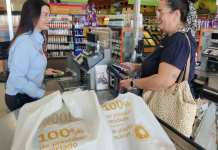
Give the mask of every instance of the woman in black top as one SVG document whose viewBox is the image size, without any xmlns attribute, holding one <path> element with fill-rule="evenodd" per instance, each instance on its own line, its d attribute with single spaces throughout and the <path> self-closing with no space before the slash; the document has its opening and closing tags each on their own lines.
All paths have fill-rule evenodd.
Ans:
<svg viewBox="0 0 218 150">
<path fill-rule="evenodd" d="M 191 59 L 189 76 L 189 80 L 190 90 L 194 97 L 194 92 L 192 86 L 190 82 L 194 77 L 194 72 L 196 64 L 195 58 L 197 50 L 197 45 L 194 38 L 196 31 L 196 22 L 197 18 L 196 11 L 193 4 L 197 0 L 161 0 L 158 9 L 156 18 L 159 20 L 159 28 L 163 31 L 167 33 L 167 35 L 163 41 L 157 47 L 141 64 L 123 63 L 123 65 L 130 67 L 130 71 L 128 73 L 135 71 L 141 72 L 141 78 L 133 80 L 131 79 L 121 81 L 121 85 L 125 88 L 129 90 L 133 88 L 131 84 L 140 89 L 152 91 L 159 91 L 164 90 L 171 86 L 176 82 L 177 82 L 181 72 L 185 66 L 190 52 L 189 43 L 183 32 L 187 34 L 190 40 L 191 46 Z"/>
</svg>

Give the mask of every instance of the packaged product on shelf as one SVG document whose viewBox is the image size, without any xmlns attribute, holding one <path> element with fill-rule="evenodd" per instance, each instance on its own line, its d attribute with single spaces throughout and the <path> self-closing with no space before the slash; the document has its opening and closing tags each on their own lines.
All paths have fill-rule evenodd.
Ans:
<svg viewBox="0 0 218 150">
<path fill-rule="evenodd" d="M 157 46 L 153 39 L 147 39 L 147 40 L 151 46 Z"/>
<path fill-rule="evenodd" d="M 0 15 L 0 25 L 5 25 L 5 16 L 4 15 Z"/>
<path fill-rule="evenodd" d="M 200 25 L 201 29 L 203 29 L 205 28 L 205 18 L 202 18 L 201 23 L 201 27 Z"/>
<path fill-rule="evenodd" d="M 158 39 L 161 40 L 163 39 L 161 35 L 157 35 Z"/>
<path fill-rule="evenodd" d="M 217 29 L 218 27 L 218 19 L 216 18 L 214 18 L 212 22 L 212 25 L 213 29 Z"/>
<path fill-rule="evenodd" d="M 90 5 L 88 3 L 86 6 L 86 19 L 84 27 L 85 26 L 86 27 L 90 27 L 89 23 L 90 21 Z"/>
<path fill-rule="evenodd" d="M 210 19 L 206 19 L 205 24 L 205 28 L 208 29 L 210 28 Z"/>
<path fill-rule="evenodd" d="M 96 8 L 94 3 L 92 3 L 92 27 L 98 27 L 98 21 L 96 12 Z"/>
<path fill-rule="evenodd" d="M 197 28 L 201 28 L 201 18 L 197 18 Z"/>
<path fill-rule="evenodd" d="M 145 38 L 144 41 L 144 46 L 150 46 L 147 40 Z"/>
<path fill-rule="evenodd" d="M 149 35 L 148 31 L 144 31 L 144 37 L 147 38 L 151 38 L 150 33 Z"/>
<path fill-rule="evenodd" d="M 157 44 L 158 46 L 160 43 L 155 36 L 153 38 L 154 40 Z"/>
<path fill-rule="evenodd" d="M 148 31 L 151 36 L 155 34 L 152 30 L 149 29 Z"/>
</svg>

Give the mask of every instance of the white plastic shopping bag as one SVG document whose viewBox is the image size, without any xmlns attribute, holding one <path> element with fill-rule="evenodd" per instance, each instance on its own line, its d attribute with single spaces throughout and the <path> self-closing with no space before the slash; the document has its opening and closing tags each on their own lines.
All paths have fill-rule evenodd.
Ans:
<svg viewBox="0 0 218 150">
<path fill-rule="evenodd" d="M 16 129 L 14 138 L 12 146 L 12 150 L 82 150 L 86 149 L 91 150 L 113 150 L 112 134 L 105 120 L 100 106 L 96 95 L 94 91 L 82 91 L 78 90 L 73 92 L 66 92 L 61 96 L 59 91 L 52 94 L 35 102 L 26 104 L 21 108 Z M 65 101 L 62 104 L 62 98 Z"/>
<path fill-rule="evenodd" d="M 134 94 L 130 93 L 121 94 L 116 98 L 101 105 L 106 119 L 109 125 L 113 135 L 115 150 L 171 150 L 175 150 L 175 147 L 172 142 L 159 123 L 142 98 Z"/>
<path fill-rule="evenodd" d="M 217 146 L 216 142 L 217 134 L 216 136 L 217 132 L 216 117 L 215 118 L 216 110 L 217 106 L 213 103 L 211 103 L 209 107 L 208 107 L 205 115 L 204 116 L 204 117 L 196 131 L 196 135 L 195 142 L 197 143 L 207 150 L 217 150 Z"/>
</svg>

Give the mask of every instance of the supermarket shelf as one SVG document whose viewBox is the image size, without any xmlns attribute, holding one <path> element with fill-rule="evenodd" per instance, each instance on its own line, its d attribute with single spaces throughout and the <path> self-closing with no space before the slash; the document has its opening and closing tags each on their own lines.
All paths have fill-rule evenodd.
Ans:
<svg viewBox="0 0 218 150">
<path fill-rule="evenodd" d="M 46 44 L 60 44 L 58 43 L 64 44 L 75 43 L 73 42 L 49 42 Z"/>
<path fill-rule="evenodd" d="M 213 15 L 213 16 L 217 13 L 210 12 L 209 15 Z"/>
<path fill-rule="evenodd" d="M 119 30 L 126 29 L 132 29 L 134 28 L 126 27 L 114 27 L 112 26 L 109 28 L 114 29 L 121 29 Z"/>
<path fill-rule="evenodd" d="M 0 25 L 0 27 L 10 27 L 7 25 Z M 18 27 L 18 25 L 14 25 L 13 28 Z"/>
<path fill-rule="evenodd" d="M 57 34 L 53 35 L 47 35 L 50 36 L 74 36 L 72 35 L 64 35 Z"/>
<path fill-rule="evenodd" d="M 86 37 L 83 35 L 75 35 L 75 37 Z"/>
<path fill-rule="evenodd" d="M 59 49 L 53 50 L 50 49 L 46 51 L 75 51 L 72 49 L 65 49 L 61 50 L 63 49 Z"/>
<path fill-rule="evenodd" d="M 75 49 L 75 51 L 83 51 L 85 49 Z"/>
<path fill-rule="evenodd" d="M 208 9 L 197 9 L 197 14 L 209 14 L 209 13 Z"/>
<path fill-rule="evenodd" d="M 66 56 L 54 56 L 53 57 L 49 57 L 46 59 L 66 59 Z"/>
<path fill-rule="evenodd" d="M 46 51 L 75 51 L 72 49 L 55 49 L 53 50 L 49 49 Z"/>
<path fill-rule="evenodd" d="M 71 28 L 48 28 L 51 29 L 73 29 Z"/>
<path fill-rule="evenodd" d="M 143 13 L 143 16 L 156 16 L 156 12 L 152 12 L 150 13 Z"/>
<path fill-rule="evenodd" d="M 75 30 L 83 30 L 83 28 L 75 28 Z"/>
<path fill-rule="evenodd" d="M 113 38 L 109 40 L 112 40 L 110 41 L 115 40 L 121 40 L 121 38 L 116 38 L 118 39 L 114 38 Z"/>
<path fill-rule="evenodd" d="M 85 46 L 85 43 L 75 43 L 75 45 L 79 45 L 84 44 Z"/>
<path fill-rule="evenodd" d="M 52 22 L 56 21 L 65 22 L 71 22 L 73 21 L 65 20 L 51 20 Z"/>
</svg>

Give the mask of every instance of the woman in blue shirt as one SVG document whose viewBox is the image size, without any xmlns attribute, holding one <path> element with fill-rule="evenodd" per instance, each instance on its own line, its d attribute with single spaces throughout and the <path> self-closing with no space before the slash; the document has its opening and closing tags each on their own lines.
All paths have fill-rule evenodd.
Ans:
<svg viewBox="0 0 218 150">
<path fill-rule="evenodd" d="M 190 86 L 190 90 L 194 97 L 194 92 L 192 86 L 190 82 L 194 77 L 194 72 L 196 64 L 195 59 L 196 54 L 197 50 L 197 45 L 194 37 L 196 30 L 196 18 L 197 20 L 196 10 L 193 4 L 197 0 L 161 0 L 158 9 L 156 18 L 159 20 L 159 28 L 168 34 L 165 38 L 149 56 L 140 64 L 122 63 L 127 66 L 130 67 L 130 71 L 128 73 L 135 71 L 141 72 L 141 78 L 133 80 L 131 79 L 121 81 L 121 85 L 125 88 L 129 90 L 133 88 L 131 84 L 140 89 L 152 91 L 159 91 L 164 90 L 171 86 L 176 82 L 177 82 L 181 72 L 186 64 L 190 51 L 189 45 L 188 41 L 183 32 L 187 34 L 190 40 L 191 46 L 191 59 L 189 77 L 188 81 Z"/>
<path fill-rule="evenodd" d="M 21 18 L 19 26 L 17 31 L 13 39 L 9 48 L 9 53 L 8 64 L 10 72 L 7 82 L 5 96 L 5 101 L 8 107 L 12 111 L 23 106 L 27 102 L 31 102 L 35 100 L 47 96 L 55 91 L 45 91 L 40 88 L 43 81 L 44 75 L 54 75 L 59 72 L 50 68 L 46 70 L 47 60 L 45 56 L 43 51 L 42 46 L 44 40 L 42 35 L 40 34 L 42 30 L 48 30 L 50 21 L 50 7 L 47 3 L 42 0 L 27 0 L 24 4 L 21 13 Z"/>
</svg>

